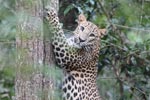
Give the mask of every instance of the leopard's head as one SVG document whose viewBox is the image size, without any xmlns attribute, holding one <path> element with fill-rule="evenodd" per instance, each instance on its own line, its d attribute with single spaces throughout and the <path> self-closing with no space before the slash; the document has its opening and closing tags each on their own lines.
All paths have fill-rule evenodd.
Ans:
<svg viewBox="0 0 150 100">
<path fill-rule="evenodd" d="M 93 47 L 98 44 L 101 37 L 106 33 L 106 29 L 99 29 L 96 25 L 91 22 L 86 20 L 86 17 L 82 14 L 80 14 L 78 18 L 78 25 L 74 32 L 74 42 L 79 46 L 82 48 L 85 48 L 83 49 L 90 51 L 88 50 L 92 50 Z"/>
</svg>

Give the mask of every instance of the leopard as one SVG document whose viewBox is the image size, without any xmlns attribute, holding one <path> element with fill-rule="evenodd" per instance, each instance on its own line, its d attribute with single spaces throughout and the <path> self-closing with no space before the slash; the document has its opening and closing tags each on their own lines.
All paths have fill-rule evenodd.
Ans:
<svg viewBox="0 0 150 100">
<path fill-rule="evenodd" d="M 51 30 L 50 29 L 50 34 L 52 34 L 52 45 L 55 58 L 57 65 L 63 70 L 64 74 L 64 76 L 62 84 L 62 88 L 63 94 L 62 96 L 63 100 L 102 100 L 102 98 L 99 93 L 96 81 L 98 68 L 97 66 L 98 62 L 100 47 L 100 41 L 102 37 L 106 34 L 106 29 L 100 29 L 93 23 L 87 20 L 84 14 L 80 14 L 78 17 L 78 21 L 77 22 L 78 24 L 76 28 L 73 32 L 73 35 L 71 39 L 66 38 L 62 25 L 59 20 L 59 18 L 57 13 L 54 8 L 48 7 L 44 9 L 44 18 L 48 24 L 48 26 Z"/>
</svg>

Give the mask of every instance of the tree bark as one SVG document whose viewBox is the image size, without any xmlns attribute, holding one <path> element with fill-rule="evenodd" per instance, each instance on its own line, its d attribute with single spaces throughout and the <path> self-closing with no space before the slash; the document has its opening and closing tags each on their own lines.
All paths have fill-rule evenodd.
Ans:
<svg viewBox="0 0 150 100">
<path fill-rule="evenodd" d="M 51 77 L 44 72 L 50 67 L 45 67 L 47 66 L 54 67 L 52 66 L 56 63 L 54 61 L 54 57 L 52 51 L 51 44 L 48 38 L 45 38 L 46 34 L 43 28 L 43 18 L 42 20 L 43 7 L 45 7 L 45 4 L 49 4 L 54 7 L 58 10 L 58 0 L 52 0 L 50 1 L 46 0 L 40 1 L 42 0 L 16 0 L 16 14 L 18 19 L 17 24 L 16 45 L 17 52 L 16 53 L 16 69 L 15 90 L 15 95 L 14 100 L 53 100 L 53 90 L 52 77 Z"/>
</svg>

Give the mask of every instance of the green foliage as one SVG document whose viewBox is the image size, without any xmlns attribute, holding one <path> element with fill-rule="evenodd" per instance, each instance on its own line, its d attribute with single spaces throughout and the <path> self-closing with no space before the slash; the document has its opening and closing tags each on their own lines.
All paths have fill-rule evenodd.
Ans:
<svg viewBox="0 0 150 100">
<path fill-rule="evenodd" d="M 11 100 L 13 95 L 14 95 L 14 83 L 15 69 L 14 71 L 15 65 L 15 47 L 14 41 L 15 39 L 15 34 L 16 20 L 15 16 L 14 9 L 12 9 L 14 6 L 15 1 L 13 0 L 0 0 L 0 100 Z"/>
<path fill-rule="evenodd" d="M 69 7 L 68 5 L 64 12 L 64 15 L 66 15 L 70 10 L 74 8 L 74 6 L 73 5 L 69 5 Z"/>
<path fill-rule="evenodd" d="M 115 85 L 116 83 L 120 84 L 120 79 L 123 86 L 119 85 L 116 86 L 114 91 L 122 93 L 116 89 L 123 88 L 123 94 L 119 94 L 121 99 L 122 95 L 123 95 L 123 98 L 122 99 L 126 100 L 131 99 L 135 99 L 134 95 L 135 96 L 138 96 L 136 97 L 140 99 L 138 100 L 147 100 L 148 96 L 149 98 L 149 94 L 150 90 L 146 88 L 150 88 L 149 86 L 150 78 L 150 57 L 149 40 L 144 41 L 143 43 L 127 44 L 122 45 L 121 41 L 120 43 L 118 42 L 119 36 L 117 36 L 114 32 L 113 35 L 108 35 L 107 39 L 104 42 L 104 46 L 101 50 L 100 55 L 100 67 L 103 66 L 103 68 L 100 74 L 100 77 L 104 77 L 104 76 L 109 79 L 110 78 L 115 77 L 116 82 L 114 82 L 114 79 L 111 79 L 112 81 L 111 85 Z M 113 72 L 108 74 L 107 74 L 107 70 L 109 70 Z M 119 96 L 112 93 L 111 95 Z M 109 92 L 111 91 L 111 87 L 108 91 Z M 107 84 L 104 84 L 104 88 L 105 86 Z M 143 97 L 146 98 L 146 99 L 143 99 Z M 114 97 L 113 100 L 116 100 Z M 102 84 L 101 87 L 103 87 Z"/>
</svg>

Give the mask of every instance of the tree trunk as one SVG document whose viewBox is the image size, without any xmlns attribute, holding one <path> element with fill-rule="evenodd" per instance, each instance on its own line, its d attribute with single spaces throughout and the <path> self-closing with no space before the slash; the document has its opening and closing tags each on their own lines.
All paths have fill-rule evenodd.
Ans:
<svg viewBox="0 0 150 100">
<path fill-rule="evenodd" d="M 51 67 L 54 65 L 54 57 L 53 55 L 51 46 L 48 38 L 45 38 L 46 34 L 43 28 L 43 21 L 41 16 L 42 16 L 43 11 L 43 7 L 45 7 L 45 4 L 52 4 L 49 6 L 54 6 L 56 10 L 57 8 L 58 10 L 58 0 L 52 0 L 50 1 L 46 0 L 40 1 L 42 0 L 16 0 L 16 9 L 18 21 L 17 22 L 16 46 L 17 51 L 16 54 L 17 54 L 16 59 L 16 69 L 15 90 L 15 100 L 54 100 L 53 97 L 53 90 L 52 77 L 46 73 L 48 67 L 46 67 L 47 65 Z"/>
</svg>

